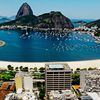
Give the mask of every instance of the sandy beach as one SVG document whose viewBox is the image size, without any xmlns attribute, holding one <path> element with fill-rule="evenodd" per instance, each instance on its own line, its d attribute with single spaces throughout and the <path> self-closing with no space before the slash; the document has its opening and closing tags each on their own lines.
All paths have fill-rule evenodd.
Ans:
<svg viewBox="0 0 100 100">
<path fill-rule="evenodd" d="M 5 42 L 1 40 L 0 41 L 0 47 L 4 46 L 5 44 Z"/>
<path fill-rule="evenodd" d="M 80 69 L 85 68 L 89 68 L 90 67 L 94 68 L 95 67 L 99 69 L 100 67 L 100 60 L 89 60 L 85 61 L 79 61 L 65 62 L 55 62 L 58 63 L 67 63 L 70 67 L 71 69 L 75 70 L 77 68 L 82 68 Z M 37 68 L 44 67 L 45 67 L 45 65 L 46 63 L 50 63 L 52 62 L 10 62 L 4 61 L 0 61 L 0 68 L 5 68 L 3 69 L 8 68 L 5 66 L 10 65 L 12 65 L 14 67 L 20 67 L 20 66 L 32 68 L 37 67 Z"/>
</svg>

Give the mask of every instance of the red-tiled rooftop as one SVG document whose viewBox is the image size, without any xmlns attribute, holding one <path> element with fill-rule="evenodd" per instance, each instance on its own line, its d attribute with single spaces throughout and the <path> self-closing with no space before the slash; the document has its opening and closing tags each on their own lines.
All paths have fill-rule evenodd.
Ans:
<svg viewBox="0 0 100 100">
<path fill-rule="evenodd" d="M 1 87 L 0 90 L 0 100 L 4 100 L 5 96 L 10 93 L 14 92 L 15 88 L 15 83 L 13 82 L 4 82 Z"/>
<path fill-rule="evenodd" d="M 7 90 L 7 88 L 9 85 L 9 83 L 8 82 L 4 82 L 1 87 L 1 90 Z"/>
</svg>

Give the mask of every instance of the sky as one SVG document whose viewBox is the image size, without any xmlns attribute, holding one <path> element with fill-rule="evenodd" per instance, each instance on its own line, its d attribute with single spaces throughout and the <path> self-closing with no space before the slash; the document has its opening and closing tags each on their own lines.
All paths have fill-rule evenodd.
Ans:
<svg viewBox="0 0 100 100">
<path fill-rule="evenodd" d="M 34 16 L 35 15 L 38 15 L 52 11 L 60 11 L 67 17 L 75 19 L 100 19 L 100 12 L 99 14 L 100 8 L 100 0 L 0 0 L 0 16 L 12 16 L 16 15 L 21 5 L 25 2 L 27 2 L 31 7 L 33 11 Z"/>
</svg>

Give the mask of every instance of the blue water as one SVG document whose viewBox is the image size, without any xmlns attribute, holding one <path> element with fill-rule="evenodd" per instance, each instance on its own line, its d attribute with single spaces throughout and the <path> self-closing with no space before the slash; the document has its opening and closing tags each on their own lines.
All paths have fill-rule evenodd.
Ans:
<svg viewBox="0 0 100 100">
<path fill-rule="evenodd" d="M 6 31 L 2 30 L 1 32 L 0 30 L 0 40 L 2 40 L 6 42 L 6 45 L 2 47 L 0 47 L 0 60 L 3 61 L 8 61 L 31 62 L 39 62 L 56 61 L 72 61 L 87 60 L 96 59 L 100 59 L 100 43 L 96 43 L 94 38 L 89 34 L 83 33 L 71 33 L 65 34 L 61 33 L 57 34 L 50 33 L 32 32 L 31 32 L 27 35 L 23 35 L 26 34 L 21 32 L 15 31 Z"/>
</svg>

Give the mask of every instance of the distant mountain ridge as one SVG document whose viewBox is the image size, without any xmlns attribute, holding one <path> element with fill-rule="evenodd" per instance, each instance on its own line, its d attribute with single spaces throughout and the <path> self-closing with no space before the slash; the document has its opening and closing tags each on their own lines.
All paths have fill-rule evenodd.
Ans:
<svg viewBox="0 0 100 100">
<path fill-rule="evenodd" d="M 17 25 L 22 26 L 33 26 L 34 28 L 34 25 L 38 23 L 38 20 L 36 16 L 32 15 L 27 15 L 29 16 L 24 16 L 17 19 L 13 20 L 12 21 L 0 24 L 0 26 L 5 25 L 12 25 L 19 26 Z"/>
<path fill-rule="evenodd" d="M 9 16 L 11 17 L 6 17 L 9 18 L 11 20 L 15 20 L 15 17 L 17 16 Z"/>
<path fill-rule="evenodd" d="M 8 22 L 14 20 L 15 20 L 15 16 L 8 17 L 4 16 L 0 16 L 0 24 L 3 23 Z"/>
<path fill-rule="evenodd" d="M 12 20 L 9 19 L 4 17 L 5 18 L 0 18 L 0 23 L 8 22 Z"/>
<path fill-rule="evenodd" d="M 86 24 L 87 27 L 91 27 L 98 26 L 96 27 L 100 28 L 100 19 L 98 19 L 98 20 L 90 22 L 91 23 Z"/>
</svg>

